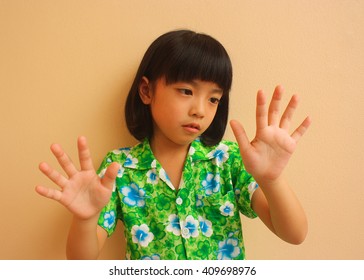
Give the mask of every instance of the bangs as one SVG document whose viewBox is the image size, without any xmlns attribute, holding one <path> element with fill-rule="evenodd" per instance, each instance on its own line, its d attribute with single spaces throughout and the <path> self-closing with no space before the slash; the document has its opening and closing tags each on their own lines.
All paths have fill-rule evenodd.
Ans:
<svg viewBox="0 0 364 280">
<path fill-rule="evenodd" d="M 168 84 L 181 81 L 189 82 L 194 80 L 198 80 L 214 82 L 222 89 L 225 95 L 230 91 L 232 80 L 232 68 L 229 56 L 223 46 L 216 40 L 208 35 L 186 32 L 179 37 L 174 37 L 174 40 L 169 40 L 165 46 L 155 52 L 155 57 L 158 57 L 159 64 L 150 73 L 153 77 L 149 77 L 153 80 L 164 76 Z"/>
<path fill-rule="evenodd" d="M 140 83 L 145 76 L 152 84 L 164 76 L 167 85 L 178 82 L 190 82 L 196 80 L 216 83 L 222 90 L 223 95 L 219 103 L 215 116 L 207 130 L 201 136 L 201 140 L 205 145 L 212 146 L 218 144 L 224 135 L 228 120 L 229 102 L 229 94 L 232 82 L 232 67 L 230 59 L 225 49 L 220 42 L 208 35 L 187 30 L 179 30 L 166 33 L 157 38 L 149 47 L 143 57 L 125 103 L 125 118 L 129 131 L 137 140 L 141 141 L 146 138 L 150 139 L 153 135 L 153 119 L 151 113 L 150 106 L 143 103 L 140 97 L 139 90 Z"/>
</svg>

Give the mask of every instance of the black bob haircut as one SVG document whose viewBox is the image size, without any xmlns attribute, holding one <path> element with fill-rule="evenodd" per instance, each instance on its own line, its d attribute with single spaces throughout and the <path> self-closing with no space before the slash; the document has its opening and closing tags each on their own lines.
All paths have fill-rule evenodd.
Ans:
<svg viewBox="0 0 364 280">
<path fill-rule="evenodd" d="M 224 47 L 216 40 L 209 35 L 198 33 L 188 30 L 177 30 L 163 34 L 154 41 L 147 50 L 141 62 L 128 95 L 125 106 L 125 117 L 127 126 L 129 131 L 136 139 L 140 141 L 153 136 L 153 124 L 152 117 L 149 105 L 145 105 L 142 101 L 139 95 L 139 86 L 144 75 L 152 84 L 164 76 L 167 84 L 183 81 L 188 82 L 195 80 L 209 81 L 215 83 L 223 90 L 223 94 L 220 100 L 216 114 L 211 124 L 208 128 L 200 137 L 203 144 L 210 146 L 218 144 L 224 135 L 228 120 L 229 102 L 229 94 L 232 82 L 232 67 L 230 59 Z"/>
</svg>

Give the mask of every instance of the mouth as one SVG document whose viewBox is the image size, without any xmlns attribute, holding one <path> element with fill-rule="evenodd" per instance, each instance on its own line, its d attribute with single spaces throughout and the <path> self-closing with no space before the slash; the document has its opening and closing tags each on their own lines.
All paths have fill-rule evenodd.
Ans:
<svg viewBox="0 0 364 280">
<path fill-rule="evenodd" d="M 189 132 L 196 133 L 200 131 L 200 129 L 201 129 L 199 124 L 195 123 L 188 123 L 190 124 L 182 125 L 183 128 Z"/>
</svg>

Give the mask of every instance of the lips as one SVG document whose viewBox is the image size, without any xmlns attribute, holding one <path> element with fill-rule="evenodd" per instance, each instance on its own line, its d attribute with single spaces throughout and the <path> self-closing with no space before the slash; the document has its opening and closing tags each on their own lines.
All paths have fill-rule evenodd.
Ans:
<svg viewBox="0 0 364 280">
<path fill-rule="evenodd" d="M 183 128 L 189 132 L 196 133 L 200 131 L 200 125 L 196 123 L 188 123 L 190 124 L 182 125 Z"/>
</svg>

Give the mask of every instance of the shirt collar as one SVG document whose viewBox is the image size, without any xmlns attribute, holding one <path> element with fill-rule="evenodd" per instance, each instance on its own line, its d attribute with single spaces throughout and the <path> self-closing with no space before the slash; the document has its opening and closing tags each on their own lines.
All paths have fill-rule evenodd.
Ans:
<svg viewBox="0 0 364 280">
<path fill-rule="evenodd" d="M 131 149 L 123 166 L 125 168 L 129 168 L 141 170 L 145 170 L 153 168 L 157 168 L 159 164 L 154 155 L 151 149 L 150 144 L 148 139 L 145 139 Z M 187 157 L 189 161 L 194 162 L 212 160 L 217 156 L 216 150 L 218 149 L 218 146 L 205 146 L 201 141 L 199 137 L 191 143 Z"/>
<path fill-rule="evenodd" d="M 217 146 L 207 146 L 202 143 L 199 137 L 196 140 L 192 142 L 190 148 L 189 152 L 189 156 L 191 157 L 192 162 L 202 161 L 211 160 L 215 158 L 217 153 L 213 152 L 217 149 Z"/>
<path fill-rule="evenodd" d="M 157 167 L 156 166 L 157 162 L 152 152 L 148 139 L 146 139 L 134 146 L 130 151 L 124 163 L 123 167 L 125 168 L 129 168 L 141 170 L 145 170 L 153 168 Z"/>
</svg>

